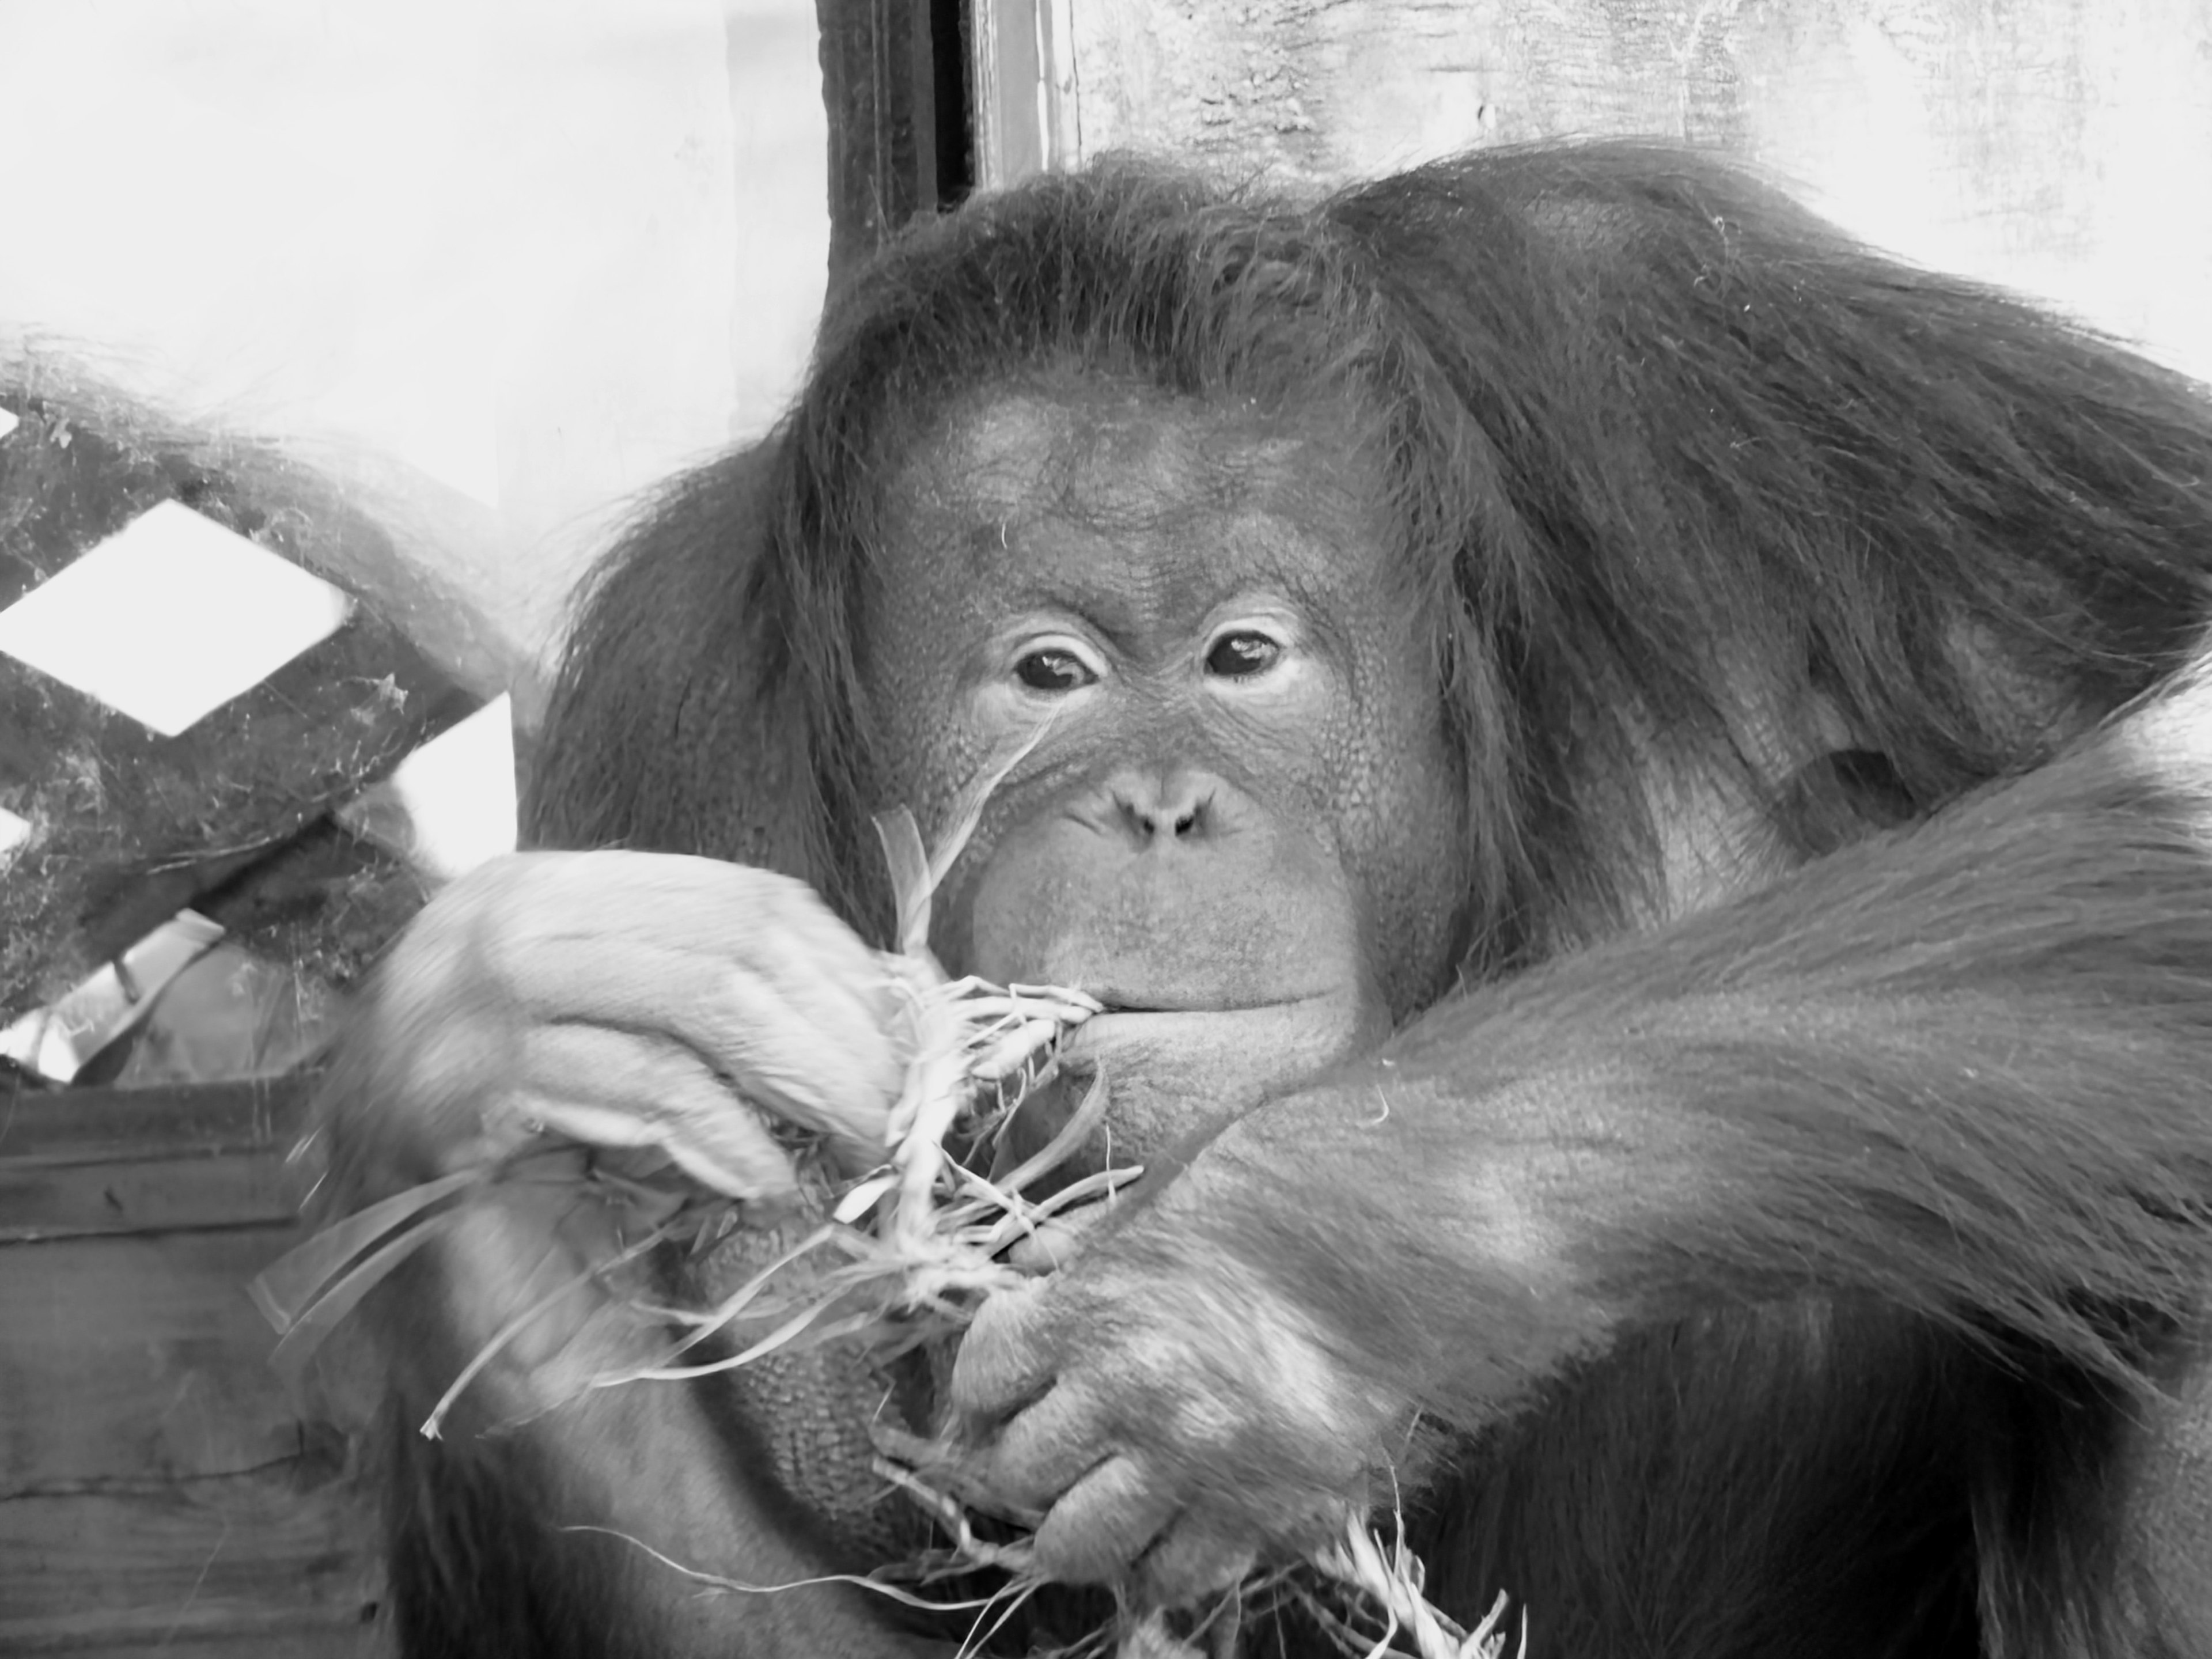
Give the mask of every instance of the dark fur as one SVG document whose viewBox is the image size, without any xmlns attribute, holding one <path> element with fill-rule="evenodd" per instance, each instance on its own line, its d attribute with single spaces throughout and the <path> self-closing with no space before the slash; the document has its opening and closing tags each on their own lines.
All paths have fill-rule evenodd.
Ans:
<svg viewBox="0 0 2212 1659">
<path fill-rule="evenodd" d="M 1991 292 L 1875 258 L 1729 167 L 1671 150 L 1609 145 L 1486 153 L 1296 208 L 1127 168 L 1037 180 L 909 236 L 841 295 L 802 399 L 769 446 L 684 480 L 617 552 L 582 613 L 550 720 L 529 822 L 541 844 L 687 850 L 770 864 L 814 882 L 865 931 L 884 931 L 869 811 L 872 738 L 855 698 L 884 464 L 951 397 L 1073 363 L 1207 398 L 1348 391 L 1389 444 L 1407 555 L 1437 599 L 1439 672 L 1464 747 L 1472 839 L 1462 975 L 1481 982 L 1619 929 L 1649 908 L 1657 828 L 1632 775 L 1657 765 L 1740 784 L 1764 812 L 1778 856 L 1802 859 L 2045 763 L 2069 736 L 2175 669 L 2200 635 L 2212 549 L 2212 415 L 2192 388 L 2121 350 Z M 1981 1203 L 1993 1230 L 1971 1250 L 1936 1226 L 1957 1196 L 1899 1186 L 1914 1164 L 1856 1159 L 1873 1114 L 1909 1108 L 1912 1043 L 1821 1046 L 1779 1024 L 1770 1042 L 1662 1055 L 1660 1090 L 1687 1115 L 1734 1115 L 1790 1203 L 1727 1238 L 1621 1233 L 1668 1261 L 1711 1262 L 1701 1306 L 1652 1292 L 1642 1325 L 1606 1355 L 1577 1359 L 1425 1499 L 1421 1536 L 1446 1604 L 1478 1611 L 1502 1583 L 1539 1613 L 1537 1651 L 1565 1656 L 2136 1652 L 2116 1597 L 2114 1455 L 2145 1374 L 2180 1364 L 2206 1283 L 2207 1039 L 2159 1021 L 2205 1006 L 2212 923 L 2171 865 L 2087 921 L 2075 911 L 2069 946 L 2111 945 L 2051 1006 L 2062 1036 L 2136 1005 L 2153 1033 L 2140 1097 L 2057 1139 L 2002 1086 L 1989 1090 Z M 2007 914 L 2037 891 L 2023 867 L 1937 911 L 1929 969 L 1859 1000 L 1908 942 L 1746 910 L 1587 971 L 1640 998 L 1645 970 L 1680 985 L 1706 972 L 1802 983 L 1880 1022 L 1950 1006 L 1925 1042 L 2005 1041 Z M 1291 1207 L 1358 1297 L 1389 1271 L 1363 1218 L 1392 1195 L 1322 1188 Z M 1913 853 L 1860 857 L 1776 902 L 1861 913 L 1860 883 L 1927 879 Z M 1838 749 L 1804 724 L 1810 690 L 1847 732 L 1841 756 L 1775 775 L 1765 755 Z M 2060 875 L 2102 864 L 2110 822 L 2083 807 L 2092 833 L 2051 842 Z M 497 1594 L 459 1573 L 401 1585 L 403 1599 Z M 1990 1018 L 1941 1000 L 1954 971 L 1990 987 Z M 1776 930 L 1834 945 L 1827 963 L 1791 963 Z M 2027 1070 L 2066 1091 L 2088 1042 Z M 409 1520 L 396 1560 L 404 1576 L 427 1558 Z M 1639 1259 L 1605 1255 L 1631 1304 Z M 1614 1216 L 1582 1220 L 1601 1255 Z"/>
<path fill-rule="evenodd" d="M 1702 766 L 1740 767 L 1752 694 L 1814 687 L 1922 811 L 2045 757 L 2063 733 L 2150 685 L 2187 656 L 2205 609 L 2212 421 L 2192 386 L 1990 290 L 1879 260 L 1732 168 L 1668 149 L 1596 145 L 1482 154 L 1376 184 L 1306 212 L 1133 169 L 1041 179 L 914 234 L 850 286 L 826 322 L 813 375 L 769 456 L 738 455 L 684 483 L 630 540 L 583 615 L 550 722 L 532 824 L 550 845 L 641 845 L 772 858 L 866 914 L 874 866 L 864 736 L 853 701 L 876 467 L 958 392 L 1072 362 L 1201 396 L 1285 397 L 1302 386 L 1350 388 L 1395 441 L 1409 550 L 1451 610 L 1449 686 L 1467 739 L 1477 854 L 1468 969 L 1481 976 L 1611 925 L 1641 877 L 1638 812 L 1567 751 L 1595 747 L 1624 766 L 1636 754 L 1632 709 Z M 1772 805 L 1792 845 L 1820 850 L 1847 834 L 1857 804 L 1839 784 L 1812 780 Z M 1753 684 L 1690 646 L 1727 635 L 1753 644 Z"/>
<path fill-rule="evenodd" d="M 2151 1652 L 2115 1577 L 2122 1448 L 2144 1400 L 2200 1357 L 2212 1244 L 2212 901 L 2202 807 L 2177 807 L 2110 746 L 2094 746 L 1894 838 L 1856 845 L 1741 903 L 1536 970 L 1495 994 L 1442 1006 L 1392 1047 L 1394 1091 L 1449 1077 L 1455 1110 L 1424 1120 L 1402 1109 L 1383 1158 L 1366 1133 L 1362 1172 L 1389 1180 L 1391 1218 L 1369 1230 L 1320 1226 L 1352 1153 L 1317 1133 L 1269 1170 L 1263 1196 L 1217 1215 L 1218 1251 L 1266 1267 L 1378 1378 L 1447 1378 L 1424 1402 L 1440 1422 L 1491 1420 L 1497 1391 L 1458 1393 L 1453 1340 L 1485 1304 L 1481 1277 L 1437 1241 L 1474 1154 L 1539 1215 L 1567 1224 L 1602 1315 L 1565 1298 L 1518 1338 L 1532 1373 L 1568 1356 L 1563 1381 L 1540 1384 L 1541 1406 L 1490 1437 L 1417 1528 L 1445 1597 L 1480 1607 L 1486 1586 L 1512 1585 L 1547 1648 L 1701 1654 L 1978 1652 L 2057 1654 Z M 1552 1215 L 1561 1149 L 1625 1174 L 1607 1212 Z M 1575 1127 L 1513 1102 L 1516 1084 L 1570 1075 Z M 1621 1346 L 1577 1364 L 1612 1328 L 1636 1333 Z"/>
</svg>

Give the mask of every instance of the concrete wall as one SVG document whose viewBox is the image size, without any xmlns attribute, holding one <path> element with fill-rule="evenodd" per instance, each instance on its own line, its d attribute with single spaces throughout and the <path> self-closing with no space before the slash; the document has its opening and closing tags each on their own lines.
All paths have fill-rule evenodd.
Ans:
<svg viewBox="0 0 2212 1659">
<path fill-rule="evenodd" d="M 1037 0 L 1057 56 L 1059 159 L 1079 159 L 1115 147 L 1158 150 L 1280 176 L 1329 180 L 1391 168 L 1467 146 L 1565 134 L 1661 134 L 1729 145 L 1756 159 L 1863 236 L 1906 256 L 2032 291 L 2134 339 L 2201 377 L 2212 378 L 2212 9 L 2206 0 Z"/>
</svg>

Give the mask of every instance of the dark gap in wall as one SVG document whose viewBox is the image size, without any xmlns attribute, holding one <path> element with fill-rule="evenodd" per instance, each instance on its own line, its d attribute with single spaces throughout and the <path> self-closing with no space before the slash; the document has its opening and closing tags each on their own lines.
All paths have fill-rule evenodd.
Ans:
<svg viewBox="0 0 2212 1659">
<path fill-rule="evenodd" d="M 941 210 L 956 205 L 971 193 L 975 186 L 974 125 L 972 116 L 972 62 L 968 0 L 928 0 L 929 37 L 933 65 L 936 206 Z"/>
<path fill-rule="evenodd" d="M 915 219 L 954 204 L 972 191 L 975 175 L 967 6 L 963 0 L 817 0 L 824 98 L 830 128 L 830 276 L 833 285 Z"/>
</svg>

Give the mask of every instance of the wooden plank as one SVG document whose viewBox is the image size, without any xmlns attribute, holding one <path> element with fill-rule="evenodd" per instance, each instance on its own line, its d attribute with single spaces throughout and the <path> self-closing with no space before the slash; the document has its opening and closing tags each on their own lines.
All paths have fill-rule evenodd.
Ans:
<svg viewBox="0 0 2212 1659">
<path fill-rule="evenodd" d="M 0 1640 L 9 1656 L 65 1655 L 70 1659 L 146 1659 L 152 1654 L 165 1659 L 390 1659 L 395 1650 L 380 1622 L 356 1630 L 341 1623 L 330 1628 L 282 1624 L 268 1630 L 226 1627 L 200 1631 L 188 1625 L 158 1638 L 139 1635 L 84 1637 L 75 1632 L 50 1634 L 30 1626 L 14 1637 L 0 1624 Z"/>
<path fill-rule="evenodd" d="M 311 1079 L 146 1090 L 22 1091 L 0 1103 L 0 1245 L 92 1236 L 289 1223 L 304 1185 L 286 1165 L 285 1158 L 299 1133 Z"/>
<path fill-rule="evenodd" d="M 356 1489 L 343 1437 L 303 1415 L 267 1363 L 274 1339 L 243 1294 L 249 1278 L 297 1240 L 296 1228 L 280 1224 L 7 1245 L 0 1254 L 0 1653 L 348 1656 L 379 1652 L 385 1623 L 369 1506 Z M 252 1164 L 267 1152 L 171 1161 L 173 1171 Z M 125 1163 L 56 1168 L 137 1171 Z"/>
<path fill-rule="evenodd" d="M 286 1150 L 300 1133 L 313 1076 L 296 1076 L 276 1079 L 149 1089 L 46 1090 L 0 1085 L 0 1168 L 20 1164 L 47 1165 Z"/>
<path fill-rule="evenodd" d="M 0 1245 L 158 1231 L 291 1224 L 296 1213 L 301 1186 L 280 1154 L 271 1153 L 184 1158 L 155 1158 L 87 1164 L 40 1167 L 0 1164 Z"/>
<path fill-rule="evenodd" d="M 364 1510 L 337 1486 L 295 1492 L 278 1471 L 125 1492 L 0 1498 L 0 1653 L 134 1654 L 193 1652 L 359 1659 L 384 1651 L 386 1624 Z"/>
<path fill-rule="evenodd" d="M 245 1296 L 246 1282 L 295 1242 L 293 1229 L 267 1227 L 0 1248 L 0 1400 L 7 1401 L 8 1425 L 0 1433 L 0 1494 L 76 1488 L 106 1480 L 197 1480 L 242 1474 L 297 1456 L 303 1432 L 293 1406 L 267 1360 L 276 1339 Z"/>
</svg>

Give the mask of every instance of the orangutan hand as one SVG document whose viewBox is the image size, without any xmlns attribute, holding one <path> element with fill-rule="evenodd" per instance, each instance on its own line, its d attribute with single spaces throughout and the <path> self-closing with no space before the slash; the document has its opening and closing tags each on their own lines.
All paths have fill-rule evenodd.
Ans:
<svg viewBox="0 0 2212 1659">
<path fill-rule="evenodd" d="M 1181 1176 L 1168 1195 L 1092 1243 L 1064 1270 L 987 1300 L 963 1339 L 951 1382 L 957 1490 L 969 1500 L 1036 1524 L 1035 1566 L 1046 1577 L 1072 1582 L 1133 1583 L 1145 1599 L 1176 1606 L 1235 1583 L 1261 1560 L 1293 1560 L 1337 1534 L 1348 1514 L 1364 1511 L 1386 1435 L 1412 1411 L 1337 1358 L 1312 1316 L 1180 1225 L 1175 1190 L 1202 1170 Z"/>
<path fill-rule="evenodd" d="M 440 894 L 402 936 L 374 978 L 343 1063 L 356 1073 L 331 1092 L 354 1120 L 348 1136 L 374 1135 L 417 1179 L 504 1156 L 540 1133 L 597 1146 L 654 1149 L 714 1191 L 756 1201 L 791 1193 L 795 1172 L 762 1115 L 820 1132 L 846 1169 L 866 1169 L 883 1159 L 885 1117 L 905 1075 L 897 995 L 887 965 L 799 882 L 758 869 L 690 857 L 609 851 L 517 854 L 483 866 Z"/>
</svg>

